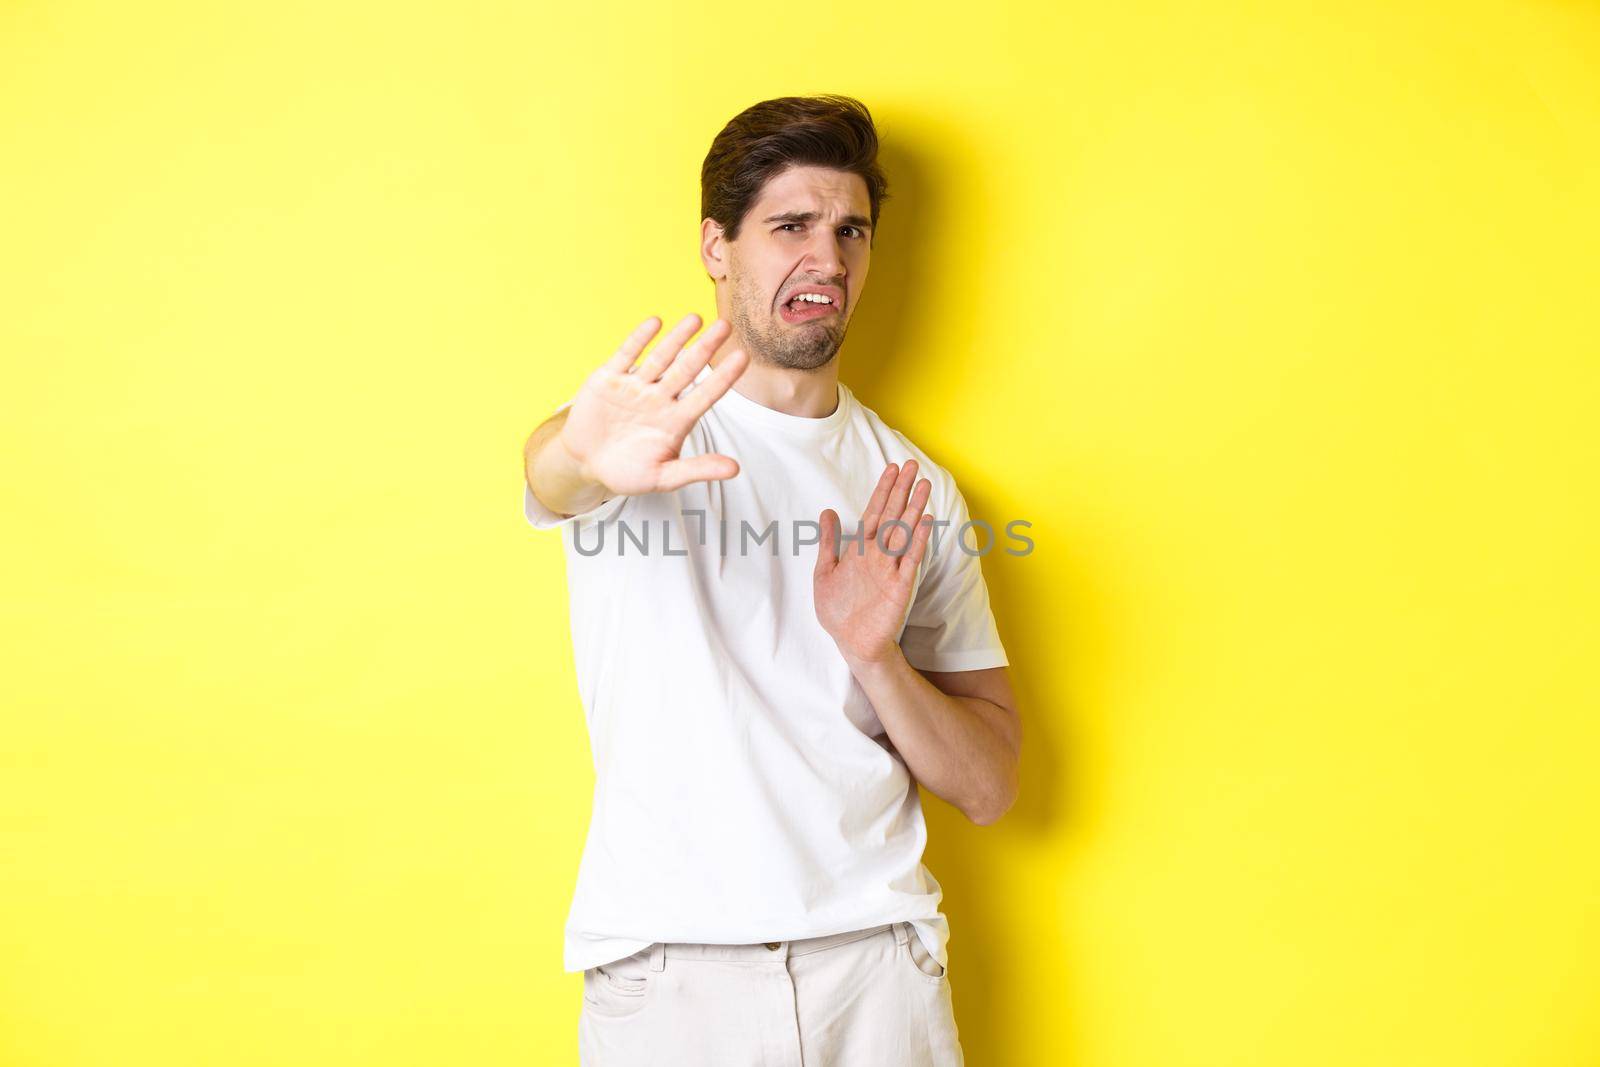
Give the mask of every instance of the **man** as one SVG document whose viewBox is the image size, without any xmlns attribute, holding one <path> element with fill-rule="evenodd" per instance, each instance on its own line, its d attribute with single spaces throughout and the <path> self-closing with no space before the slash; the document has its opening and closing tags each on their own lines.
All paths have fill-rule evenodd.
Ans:
<svg viewBox="0 0 1600 1067">
<path fill-rule="evenodd" d="M 921 861 L 926 834 L 917 783 L 985 825 L 999 819 L 1016 798 L 1020 723 L 978 559 L 959 538 L 967 507 L 952 478 L 839 384 L 837 354 L 865 283 L 885 181 L 877 162 L 877 135 L 867 108 L 845 96 L 770 99 L 739 114 L 716 137 L 702 169 L 701 261 L 714 283 L 719 318 L 691 345 L 701 320 L 688 315 L 634 365 L 661 323 L 649 318 L 526 443 L 524 513 L 535 528 L 564 528 L 575 658 L 596 773 L 591 820 L 566 931 L 565 968 L 586 975 L 578 1041 L 584 1065 L 903 1067 L 963 1063 L 951 1005 L 941 888 Z"/>
</svg>

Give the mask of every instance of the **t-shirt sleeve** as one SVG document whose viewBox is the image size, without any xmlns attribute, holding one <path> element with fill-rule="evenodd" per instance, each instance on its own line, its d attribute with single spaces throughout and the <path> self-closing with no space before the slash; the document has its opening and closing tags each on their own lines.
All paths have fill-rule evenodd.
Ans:
<svg viewBox="0 0 1600 1067">
<path fill-rule="evenodd" d="M 570 516 L 563 516 L 546 507 L 533 493 L 530 487 L 524 481 L 524 516 L 534 529 L 550 529 L 565 525 L 584 526 L 616 516 L 628 498 L 624 496 L 614 496 L 586 511 Z"/>
<path fill-rule="evenodd" d="M 619 512 L 628 498 L 622 495 L 614 496 L 583 512 L 570 516 L 563 516 L 544 505 L 533 493 L 525 478 L 524 483 L 523 509 L 526 520 L 534 529 L 549 529 L 567 525 L 584 526 L 611 518 Z M 571 406 L 570 400 L 557 408 L 557 413 Z"/>
<path fill-rule="evenodd" d="M 948 519 L 950 524 L 937 530 L 938 545 L 930 538 L 923 563 L 924 570 L 899 641 L 907 660 L 915 669 L 950 672 L 1008 666 L 1008 660 L 997 630 L 978 554 L 962 550 L 959 533 L 970 516 L 963 496 L 951 480 L 945 513 L 934 517 Z M 970 532 L 965 540 L 969 546 L 980 547 L 987 542 L 981 527 Z"/>
</svg>

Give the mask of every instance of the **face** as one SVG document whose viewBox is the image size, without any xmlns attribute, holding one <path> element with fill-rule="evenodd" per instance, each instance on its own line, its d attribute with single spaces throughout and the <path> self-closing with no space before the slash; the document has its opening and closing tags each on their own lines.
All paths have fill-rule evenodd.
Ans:
<svg viewBox="0 0 1600 1067">
<path fill-rule="evenodd" d="M 846 328 L 865 282 L 870 258 L 870 202 L 865 181 L 858 175 L 829 168 L 796 165 L 769 179 L 745 216 L 737 240 L 727 243 L 729 322 L 739 331 L 742 345 L 753 359 L 790 369 L 813 370 L 833 360 L 843 342 Z"/>
</svg>

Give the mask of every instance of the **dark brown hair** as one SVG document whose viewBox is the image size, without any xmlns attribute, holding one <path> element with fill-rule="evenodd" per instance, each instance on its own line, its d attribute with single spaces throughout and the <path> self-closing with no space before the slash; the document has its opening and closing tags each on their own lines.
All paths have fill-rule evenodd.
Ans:
<svg viewBox="0 0 1600 1067">
<path fill-rule="evenodd" d="M 888 197 L 887 182 L 877 162 L 878 135 L 867 107 L 856 99 L 841 94 L 779 97 L 752 105 L 730 120 L 715 138 L 701 168 L 701 218 L 711 218 L 721 225 L 727 240 L 736 240 L 744 217 L 767 180 L 792 165 L 813 165 L 833 168 L 857 174 L 865 180 L 870 202 L 870 216 L 875 240 L 880 203 Z"/>
</svg>

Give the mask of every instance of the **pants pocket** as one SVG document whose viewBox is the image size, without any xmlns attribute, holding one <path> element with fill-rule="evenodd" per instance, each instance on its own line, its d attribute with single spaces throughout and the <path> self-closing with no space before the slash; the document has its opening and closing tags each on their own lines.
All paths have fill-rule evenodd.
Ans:
<svg viewBox="0 0 1600 1067">
<path fill-rule="evenodd" d="M 928 982 L 938 984 L 944 982 L 946 970 L 928 951 L 914 929 L 909 929 L 904 952 L 918 976 Z"/>
<path fill-rule="evenodd" d="M 648 967 L 650 952 L 648 948 L 631 956 L 587 969 L 584 973 L 584 1001 L 587 1008 L 595 1014 L 611 1018 L 619 1018 L 632 1015 L 643 1009 L 649 998 L 654 978 Z"/>
</svg>

